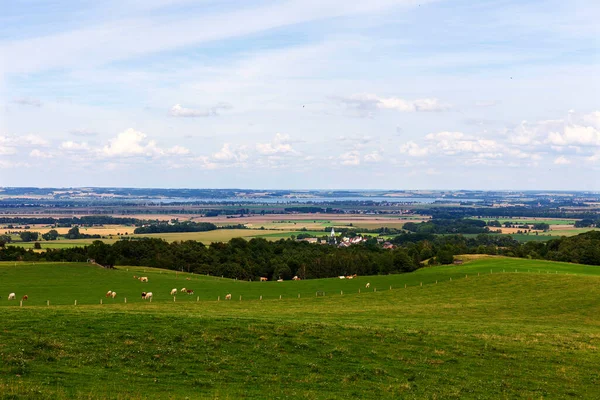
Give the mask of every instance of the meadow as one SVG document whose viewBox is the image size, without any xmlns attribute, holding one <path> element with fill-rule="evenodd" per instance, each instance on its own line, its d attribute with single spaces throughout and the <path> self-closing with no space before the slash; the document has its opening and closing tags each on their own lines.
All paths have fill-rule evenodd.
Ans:
<svg viewBox="0 0 600 400">
<path fill-rule="evenodd" d="M 600 378 L 598 370 L 600 338 L 600 268 L 580 265 L 498 257 L 465 257 L 465 265 L 424 268 L 410 274 L 361 277 L 352 280 L 330 279 L 277 282 L 243 282 L 220 278 L 130 267 L 108 270 L 86 264 L 41 264 L 0 263 L 0 315 L 3 322 L 0 349 L 0 398 L 232 398 L 306 398 L 311 399 L 356 398 L 598 398 Z M 23 306 L 5 299 L 9 291 L 30 296 Z M 193 296 L 178 294 L 175 303 L 168 291 L 185 286 L 196 290 Z M 153 291 L 153 303 L 140 299 L 141 290 Z M 105 299 L 106 290 L 117 291 L 117 299 Z M 141 274 L 150 278 L 146 284 L 132 278 Z M 222 300 L 226 292 L 234 295 L 231 301 Z"/>
</svg>

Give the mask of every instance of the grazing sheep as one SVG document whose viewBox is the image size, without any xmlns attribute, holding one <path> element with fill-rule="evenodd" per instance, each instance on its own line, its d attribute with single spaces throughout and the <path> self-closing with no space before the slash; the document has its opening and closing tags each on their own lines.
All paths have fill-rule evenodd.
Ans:
<svg viewBox="0 0 600 400">
<path fill-rule="evenodd" d="M 111 296 L 113 299 L 116 298 L 117 293 L 113 291 L 111 294 Z"/>
<path fill-rule="evenodd" d="M 15 300 L 16 298 L 16 294 L 14 293 L 10 293 L 8 296 L 8 300 Z"/>
<path fill-rule="evenodd" d="M 227 294 L 225 297 L 226 300 L 231 300 L 232 295 L 231 294 Z"/>
<path fill-rule="evenodd" d="M 153 295 L 153 293 L 151 292 L 147 292 L 143 298 L 144 300 L 148 300 L 152 299 Z"/>
<path fill-rule="evenodd" d="M 105 297 L 107 298 L 111 296 L 112 295 L 112 291 L 109 290 L 106 294 Z"/>
<path fill-rule="evenodd" d="M 191 289 L 187 289 L 187 294 L 190 295 L 194 294 L 194 291 Z"/>
<path fill-rule="evenodd" d="M 28 295 L 24 295 L 22 298 L 23 301 L 28 300 Z"/>
<path fill-rule="evenodd" d="M 263 281 L 268 281 L 268 278 L 266 277 L 260 277 L 260 281 L 262 282 Z"/>
<path fill-rule="evenodd" d="M 188 277 L 184 279 L 190 281 L 191 279 L 192 278 Z"/>
<path fill-rule="evenodd" d="M 145 299 L 145 297 L 147 294 L 147 292 L 142 292 L 141 295 L 142 299 Z"/>
<path fill-rule="evenodd" d="M 302 279 L 297 276 L 294 276 L 292 279 L 292 280 L 297 281 L 301 280 Z"/>
<path fill-rule="evenodd" d="M 139 278 L 135 275 L 133 275 L 133 279 L 137 279 Z"/>
<path fill-rule="evenodd" d="M 339 276 L 339 279 L 346 279 L 346 277 L 344 276 Z"/>
<path fill-rule="evenodd" d="M 282 280 L 281 278 L 276 281 L 278 282 L 283 282 L 283 278 Z"/>
<path fill-rule="evenodd" d="M 187 289 L 185 287 L 181 289 L 180 292 L 184 293 L 185 291 L 186 293 Z"/>
<path fill-rule="evenodd" d="M 171 296 L 175 296 L 177 293 L 177 289 L 175 288 L 173 288 L 170 293 Z"/>
<path fill-rule="evenodd" d="M 148 280 L 148 277 L 141 277 L 139 278 L 140 282 L 146 282 L 147 284 Z"/>
<path fill-rule="evenodd" d="M 367 283 L 365 286 L 365 288 L 370 288 L 370 283 Z"/>
</svg>

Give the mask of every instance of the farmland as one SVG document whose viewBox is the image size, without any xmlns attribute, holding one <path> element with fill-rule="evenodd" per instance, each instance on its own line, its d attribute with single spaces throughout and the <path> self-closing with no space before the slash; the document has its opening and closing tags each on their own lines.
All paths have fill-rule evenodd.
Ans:
<svg viewBox="0 0 600 400">
<path fill-rule="evenodd" d="M 362 277 L 352 280 L 329 279 L 279 282 L 248 282 L 132 267 L 107 270 L 85 264 L 0 264 L 0 315 L 3 321 L 3 340 L 0 346 L 0 398 L 260 398 L 269 397 L 324 398 L 358 397 L 363 398 L 558 398 L 565 397 L 594 398 L 597 392 L 600 331 L 598 308 L 600 269 L 580 265 L 495 257 L 465 258 L 465 265 L 425 268 L 409 274 Z M 31 297 L 22 308 L 5 298 L 9 290 Z M 184 286 L 195 289 L 195 296 L 178 294 L 174 303 L 169 289 Z M 140 290 L 151 290 L 156 295 L 152 303 L 140 299 Z M 142 284 L 131 275 L 148 275 L 149 283 Z M 103 298 L 107 289 L 119 293 L 116 299 Z M 232 293 L 233 301 L 223 301 L 224 293 Z"/>
</svg>

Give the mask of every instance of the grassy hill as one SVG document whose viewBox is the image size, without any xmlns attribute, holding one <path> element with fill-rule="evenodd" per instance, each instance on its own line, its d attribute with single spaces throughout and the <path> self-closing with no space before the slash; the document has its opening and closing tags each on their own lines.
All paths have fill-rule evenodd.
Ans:
<svg viewBox="0 0 600 400">
<path fill-rule="evenodd" d="M 571 264 L 492 257 L 473 260 L 459 266 L 425 268 L 410 274 L 364 277 L 352 280 L 328 279 L 294 282 L 247 282 L 131 267 L 108 270 L 83 264 L 0 264 L 0 317 L 3 321 L 0 353 L 0 398 L 350 398 L 597 398 L 600 333 L 600 268 Z M 195 296 L 178 295 L 175 304 L 168 290 L 184 286 L 195 289 Z M 10 291 L 30 296 L 25 307 L 5 299 Z M 145 288 L 156 294 L 153 303 L 141 301 L 139 294 Z M 150 277 L 147 285 L 133 279 L 134 274 Z M 103 297 L 107 290 L 118 291 L 116 300 Z M 233 294 L 234 301 L 215 301 L 227 293 Z M 325 292 L 325 297 L 315 297 L 316 290 Z M 365 290 L 365 282 L 371 283 L 370 291 Z"/>
</svg>

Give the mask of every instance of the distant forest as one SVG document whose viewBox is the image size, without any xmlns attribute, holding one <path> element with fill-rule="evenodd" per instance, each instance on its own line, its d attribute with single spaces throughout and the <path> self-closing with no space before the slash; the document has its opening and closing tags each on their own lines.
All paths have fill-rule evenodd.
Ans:
<svg viewBox="0 0 600 400">
<path fill-rule="evenodd" d="M 19 247 L 0 245 L 0 261 L 73 261 L 84 262 L 91 258 L 104 266 L 127 265 L 136 265 L 177 270 L 235 278 L 255 280 L 262 276 L 287 279 L 296 275 L 306 279 L 332 277 L 351 274 L 367 275 L 410 272 L 425 265 L 453 263 L 456 254 L 486 254 L 570 262 L 600 266 L 600 232 L 593 231 L 572 237 L 563 237 L 544 242 L 529 242 L 522 244 L 506 236 L 481 234 L 473 238 L 467 238 L 461 235 L 436 236 L 425 233 L 414 233 L 399 235 L 393 241 L 398 247 L 392 250 L 381 249 L 376 239 L 346 248 L 286 240 L 271 242 L 259 238 L 248 241 L 241 239 L 233 239 L 227 243 L 214 243 L 208 246 L 196 241 L 189 241 L 169 243 L 160 239 L 121 240 L 112 245 L 97 241 L 88 247 L 48 250 L 39 253 Z"/>
</svg>

